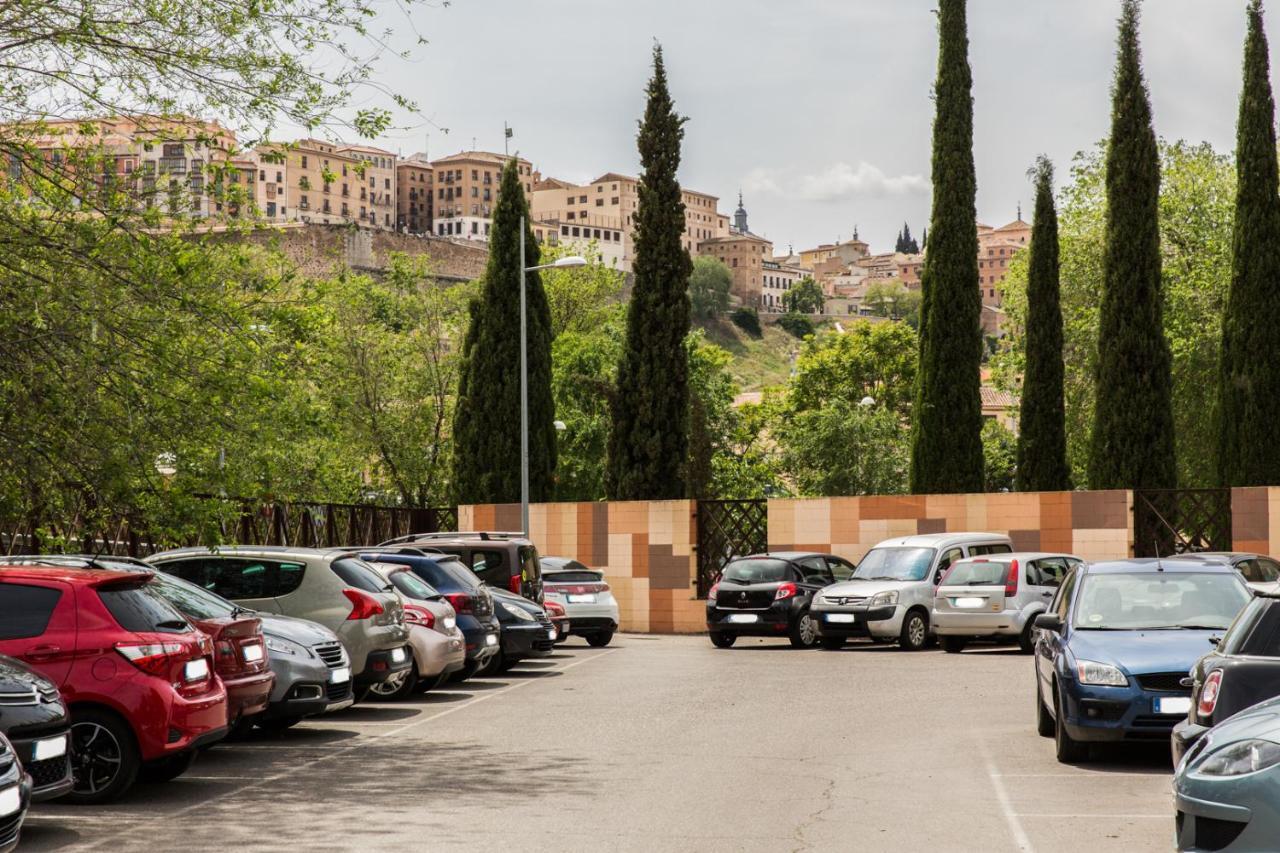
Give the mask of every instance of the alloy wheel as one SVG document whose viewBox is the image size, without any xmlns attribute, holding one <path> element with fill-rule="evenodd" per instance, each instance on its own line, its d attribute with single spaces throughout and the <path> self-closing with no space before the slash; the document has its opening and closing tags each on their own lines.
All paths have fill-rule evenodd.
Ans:
<svg viewBox="0 0 1280 853">
<path fill-rule="evenodd" d="M 816 624 L 812 617 L 807 613 L 801 616 L 799 627 L 799 631 L 803 644 L 810 647 L 815 642 L 817 633 Z"/>
<path fill-rule="evenodd" d="M 400 672 L 392 674 L 389 678 L 372 686 L 371 692 L 382 697 L 390 697 L 396 695 L 402 688 L 409 674 L 407 669 Z"/>
<path fill-rule="evenodd" d="M 917 614 L 912 616 L 909 628 L 909 637 L 913 646 L 918 648 L 924 645 L 925 641 L 926 627 L 923 618 Z"/>
<path fill-rule="evenodd" d="M 75 792 L 86 794 L 96 794 L 104 790 L 113 782 L 120 770 L 122 755 L 121 745 L 111 731 L 95 722 L 74 723 L 71 728 L 72 764 Z"/>
</svg>

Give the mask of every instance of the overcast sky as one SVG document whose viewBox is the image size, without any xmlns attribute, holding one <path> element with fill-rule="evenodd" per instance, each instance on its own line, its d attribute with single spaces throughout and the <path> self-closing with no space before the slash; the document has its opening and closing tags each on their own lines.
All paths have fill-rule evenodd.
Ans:
<svg viewBox="0 0 1280 853">
<path fill-rule="evenodd" d="M 778 253 L 850 236 L 856 224 L 875 250 L 887 251 L 904 219 L 918 236 L 929 212 L 931 89 L 936 69 L 935 0 L 454 0 L 446 7 L 414 7 L 410 15 L 429 45 L 415 49 L 414 61 L 383 61 L 377 79 L 411 97 L 446 134 L 409 115 L 396 117 L 419 128 L 391 133 L 381 143 L 407 155 L 428 145 L 433 159 L 472 146 L 501 151 L 504 119 L 515 128 L 514 144 L 546 175 L 584 181 L 607 171 L 639 173 L 635 136 L 654 37 L 663 43 L 676 108 L 688 118 L 680 178 L 685 186 L 721 196 L 721 212 L 732 213 L 741 186 L 753 230 L 772 239 Z M 1041 151 L 1053 157 L 1064 180 L 1071 156 L 1102 138 L 1107 130 L 1117 0 L 970 0 L 969 22 L 974 85 L 979 219 L 996 226 L 1013 219 L 1018 201 L 1031 208 L 1026 171 Z M 1233 147 L 1245 0 L 1146 0 L 1141 31 L 1158 135 Z"/>
</svg>

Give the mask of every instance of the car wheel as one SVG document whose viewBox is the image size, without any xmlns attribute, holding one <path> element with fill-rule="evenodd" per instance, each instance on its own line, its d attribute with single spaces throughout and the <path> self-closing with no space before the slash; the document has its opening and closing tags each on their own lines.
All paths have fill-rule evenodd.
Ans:
<svg viewBox="0 0 1280 853">
<path fill-rule="evenodd" d="M 732 647 L 736 640 L 736 635 L 728 633 L 718 632 L 713 632 L 709 634 L 711 643 L 717 648 L 723 649 Z"/>
<path fill-rule="evenodd" d="M 284 716 L 261 720 L 256 721 L 257 727 L 268 732 L 281 732 L 293 727 L 302 721 L 303 717 L 298 715 Z"/>
<path fill-rule="evenodd" d="M 452 673 L 442 673 L 436 676 L 418 679 L 413 689 L 414 694 L 424 694 L 443 686 L 450 680 Z"/>
<path fill-rule="evenodd" d="M 189 750 L 162 759 L 146 762 L 141 766 L 138 777 L 139 781 L 150 783 L 163 783 L 171 781 L 183 775 L 194 763 L 199 750 Z"/>
<path fill-rule="evenodd" d="M 480 670 L 479 675 L 491 675 L 505 671 L 508 667 L 506 661 L 506 656 L 503 650 L 499 649 L 497 653 L 492 656 L 487 664 Z"/>
<path fill-rule="evenodd" d="M 905 615 L 899 638 L 899 645 L 903 650 L 912 651 L 922 650 L 928 642 L 928 617 L 920 610 L 911 610 Z"/>
<path fill-rule="evenodd" d="M 476 676 L 480 671 L 481 665 L 474 660 L 464 666 L 464 668 L 454 673 L 450 677 L 451 683 L 462 683 Z"/>
<path fill-rule="evenodd" d="M 796 619 L 789 636 L 791 646 L 798 648 L 812 648 L 816 645 L 818 640 L 817 623 L 808 610 L 803 610 Z"/>
<path fill-rule="evenodd" d="M 586 636 L 589 646 L 598 648 L 607 646 L 613 638 L 614 632 L 610 630 L 607 630 Z"/>
<path fill-rule="evenodd" d="M 64 798 L 69 802 L 80 804 L 95 804 L 108 802 L 119 797 L 135 782 L 141 766 L 141 757 L 132 730 L 122 719 L 110 712 L 89 709 L 74 711 L 70 737 L 74 783 L 73 791 Z"/>
<path fill-rule="evenodd" d="M 1036 701 L 1036 709 L 1037 731 L 1038 735 L 1046 738 L 1055 736 L 1055 725 L 1053 717 L 1049 713 L 1045 705 L 1037 674 Z"/>
<path fill-rule="evenodd" d="M 823 649 L 828 650 L 838 650 L 844 648 L 847 639 L 843 637 L 824 637 L 820 637 L 820 642 Z"/>
<path fill-rule="evenodd" d="M 1019 648 L 1023 654 L 1031 654 L 1034 650 L 1036 639 L 1036 630 L 1034 626 L 1034 616 L 1032 616 L 1024 627 L 1019 636 L 1018 644 Z"/>
<path fill-rule="evenodd" d="M 370 686 L 370 694 L 373 699 L 381 701 L 390 701 L 403 699 L 411 695 L 417 682 L 417 676 L 413 667 L 394 673 L 385 680 Z"/>
<path fill-rule="evenodd" d="M 955 654 L 961 653 L 967 645 L 967 638 L 955 636 L 940 636 L 939 641 L 944 652 Z"/>
<path fill-rule="evenodd" d="M 1059 693 L 1055 686 L 1054 694 L 1055 706 L 1055 717 L 1054 732 L 1057 760 L 1061 763 L 1079 763 L 1087 760 L 1089 756 L 1087 743 L 1075 740 L 1066 729 L 1063 704 Z"/>
</svg>

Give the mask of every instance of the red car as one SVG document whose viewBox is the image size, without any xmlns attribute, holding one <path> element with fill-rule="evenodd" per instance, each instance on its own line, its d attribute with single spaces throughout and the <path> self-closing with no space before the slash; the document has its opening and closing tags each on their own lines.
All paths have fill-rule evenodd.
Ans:
<svg viewBox="0 0 1280 853">
<path fill-rule="evenodd" d="M 214 647 L 208 636 L 193 628 L 151 585 L 151 573 L 37 565 L 7 566 L 0 563 L 0 598 L 9 616 L 0 627 L 0 652 L 22 660 L 58 684 L 71 713 L 71 750 L 75 786 L 67 800 L 83 803 L 107 802 L 122 795 L 142 772 L 156 780 L 173 779 L 187 769 L 199 747 L 221 740 L 227 732 L 227 694 L 214 669 Z"/>
</svg>

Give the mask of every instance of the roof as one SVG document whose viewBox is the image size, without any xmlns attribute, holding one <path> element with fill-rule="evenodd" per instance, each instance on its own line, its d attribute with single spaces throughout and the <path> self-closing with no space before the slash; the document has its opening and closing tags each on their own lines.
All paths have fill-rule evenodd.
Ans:
<svg viewBox="0 0 1280 853">
<path fill-rule="evenodd" d="M 338 150 L 343 151 L 351 151 L 376 154 L 392 157 L 396 156 L 393 152 L 373 146 L 354 144 L 348 145 L 341 145 Z"/>
<path fill-rule="evenodd" d="M 1031 224 L 1019 218 L 1007 224 L 994 229 L 995 232 L 1015 230 L 1023 230 L 1032 228 Z"/>
<path fill-rule="evenodd" d="M 509 160 L 514 159 L 527 165 L 530 161 L 517 155 L 504 155 L 491 152 L 479 151 L 464 151 L 434 160 L 433 164 L 457 161 L 477 161 L 504 164 Z"/>
<path fill-rule="evenodd" d="M 138 570 L 125 570 L 95 569 L 84 566 L 62 565 L 38 565 L 28 564 L 13 566 L 4 564 L 0 559 L 0 579 L 14 580 L 21 579 L 54 581 L 63 583 L 96 586 L 108 585 L 118 581 L 134 581 L 152 577 L 150 572 L 143 573 Z"/>
<path fill-rule="evenodd" d="M 1190 553 L 1178 554 L 1175 559 L 1186 560 L 1200 560 L 1212 562 L 1224 561 L 1232 562 L 1264 556 L 1253 552 L 1243 552 L 1207 551 Z"/>
<path fill-rule="evenodd" d="M 980 386 L 981 404 L 982 408 L 1013 408 L 1019 405 L 1019 398 L 1007 392 L 986 386 Z"/>
<path fill-rule="evenodd" d="M 639 179 L 636 177 L 614 172 L 608 172 L 592 180 L 592 184 L 608 181 L 619 181 L 638 182 Z"/>
<path fill-rule="evenodd" d="M 1180 557 L 1168 557 L 1166 558 L 1136 558 L 1123 560 L 1107 561 L 1086 564 L 1087 571 L 1092 574 L 1114 574 L 1172 572 L 1221 572 L 1234 574 L 1235 570 L 1227 562 L 1217 563 L 1199 559 L 1187 559 Z"/>
<path fill-rule="evenodd" d="M 919 534 L 887 539 L 877 543 L 875 547 L 937 547 L 946 543 L 961 543 L 991 540 L 1008 541 L 1008 537 L 1004 534 L 985 532 L 956 532 L 950 533 Z"/>
</svg>

